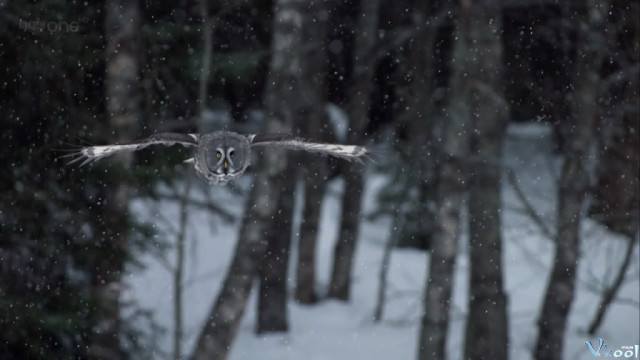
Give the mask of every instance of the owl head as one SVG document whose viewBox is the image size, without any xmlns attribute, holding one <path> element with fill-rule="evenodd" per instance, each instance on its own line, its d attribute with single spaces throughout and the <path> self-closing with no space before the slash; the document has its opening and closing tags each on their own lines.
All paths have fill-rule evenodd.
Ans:
<svg viewBox="0 0 640 360">
<path fill-rule="evenodd" d="M 198 149 L 195 158 L 195 169 L 198 176 L 210 184 L 223 185 L 235 178 L 242 175 L 250 164 L 251 157 L 249 139 L 245 136 L 232 132 L 225 132 L 220 131 L 201 135 L 199 139 Z"/>
</svg>

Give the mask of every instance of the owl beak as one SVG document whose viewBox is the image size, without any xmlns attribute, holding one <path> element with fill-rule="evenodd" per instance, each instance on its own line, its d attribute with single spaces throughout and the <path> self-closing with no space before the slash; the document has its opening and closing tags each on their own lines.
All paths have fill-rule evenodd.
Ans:
<svg viewBox="0 0 640 360">
<path fill-rule="evenodd" d="M 223 165 L 224 165 L 224 169 L 227 170 L 228 168 L 228 161 L 226 160 L 224 160 Z"/>
</svg>

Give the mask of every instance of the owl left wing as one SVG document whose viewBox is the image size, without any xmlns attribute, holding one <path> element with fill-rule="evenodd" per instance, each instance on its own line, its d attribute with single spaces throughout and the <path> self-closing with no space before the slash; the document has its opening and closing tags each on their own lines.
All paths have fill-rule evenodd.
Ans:
<svg viewBox="0 0 640 360">
<path fill-rule="evenodd" d="M 106 157 L 120 152 L 140 150 L 150 145 L 162 144 L 168 146 L 176 144 L 181 144 L 184 146 L 198 146 L 199 134 L 159 133 L 144 139 L 136 140 L 123 144 L 103 145 L 82 147 L 79 151 L 75 151 L 69 154 L 61 156 L 64 158 L 72 158 L 67 164 L 68 165 L 82 161 L 81 166 L 91 162 L 99 160 Z"/>
<path fill-rule="evenodd" d="M 300 150 L 328 155 L 344 159 L 350 161 L 362 162 L 362 158 L 368 154 L 367 148 L 363 146 L 326 143 L 302 138 L 287 134 L 258 134 L 248 136 L 251 146 L 272 146 L 281 147 L 292 150 Z"/>
</svg>

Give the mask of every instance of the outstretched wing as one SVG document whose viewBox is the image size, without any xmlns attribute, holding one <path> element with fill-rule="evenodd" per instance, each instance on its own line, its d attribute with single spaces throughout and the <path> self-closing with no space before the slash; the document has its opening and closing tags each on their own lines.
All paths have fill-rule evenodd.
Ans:
<svg viewBox="0 0 640 360">
<path fill-rule="evenodd" d="M 328 155 L 344 159 L 350 161 L 354 161 L 362 162 L 362 157 L 367 155 L 368 151 L 366 147 L 362 146 L 326 143 L 302 138 L 287 134 L 259 134 L 248 136 L 252 146 L 277 146 L 292 150 L 300 150 Z"/>
<path fill-rule="evenodd" d="M 67 164 L 68 165 L 82 161 L 81 166 L 94 161 L 101 159 L 119 152 L 130 151 L 137 151 L 151 145 L 161 144 L 169 146 L 176 144 L 181 144 L 185 146 L 198 146 L 199 134 L 159 133 L 144 139 L 136 140 L 129 143 L 123 144 L 92 146 L 83 147 L 78 151 L 62 156 L 64 158 L 72 158 Z"/>
</svg>

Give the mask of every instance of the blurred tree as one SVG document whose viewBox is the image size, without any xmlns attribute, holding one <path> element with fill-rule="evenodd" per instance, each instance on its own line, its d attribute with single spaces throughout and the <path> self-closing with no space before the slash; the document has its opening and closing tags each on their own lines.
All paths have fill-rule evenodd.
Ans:
<svg viewBox="0 0 640 360">
<path fill-rule="evenodd" d="M 129 141 L 134 139 L 140 126 L 139 99 L 139 61 L 140 9 L 137 1 L 108 0 L 106 4 L 105 21 L 106 43 L 106 116 L 113 130 L 115 142 Z M 97 258 L 92 280 L 98 300 L 98 307 L 94 313 L 95 323 L 90 337 L 89 354 L 92 359 L 120 359 L 124 358 L 120 343 L 120 295 L 122 287 L 121 278 L 124 267 L 124 255 Z M 123 254 L 127 253 L 129 185 L 125 178 L 120 178 L 110 187 L 101 189 L 105 204 L 102 214 L 108 231 L 97 238 L 97 247 L 107 249 L 116 254 Z M 124 153 L 114 157 L 114 162 L 124 168 L 128 168 L 132 161 L 133 153 Z"/>
<path fill-rule="evenodd" d="M 570 122 L 567 126 L 567 139 L 561 175 L 558 186 L 557 220 L 555 241 L 556 251 L 553 265 L 538 322 L 539 332 L 534 355 L 538 359 L 561 359 L 568 315 L 575 295 L 576 271 L 578 265 L 580 249 L 580 230 L 583 203 L 586 197 L 589 185 L 588 169 L 594 158 L 591 153 L 598 118 L 597 90 L 605 47 L 603 22 L 609 10 L 608 2 L 597 3 L 587 0 L 567 4 L 565 16 L 571 20 L 572 28 L 576 35 L 576 54 L 573 60 L 572 84 L 574 88 L 569 99 L 571 112 Z"/>
<path fill-rule="evenodd" d="M 398 114 L 398 120 L 406 130 L 406 140 L 399 145 L 409 151 L 410 157 L 400 157 L 403 170 L 409 173 L 407 177 L 408 182 L 396 184 L 403 187 L 403 192 L 407 194 L 401 201 L 404 205 L 399 208 L 394 217 L 396 226 L 401 225 L 398 229 L 398 245 L 403 246 L 414 246 L 428 249 L 432 230 L 433 208 L 432 198 L 434 181 L 433 170 L 433 148 L 432 135 L 435 127 L 434 94 L 435 81 L 434 62 L 435 58 L 434 47 L 438 26 L 444 17 L 437 14 L 439 2 L 431 1 L 418 1 L 411 17 L 411 24 L 415 33 L 407 42 L 406 71 L 405 77 L 408 83 L 402 96 L 406 103 L 405 110 Z M 417 154 L 424 154 L 427 156 L 414 156 Z"/>
<path fill-rule="evenodd" d="M 235 336 L 250 293 L 251 288 L 267 246 L 265 235 L 273 219 L 277 216 L 280 194 L 279 180 L 287 165 L 286 151 L 271 148 L 267 151 L 259 153 L 253 184 L 248 200 L 247 210 L 240 229 L 239 238 L 231 265 L 221 289 L 199 336 L 194 353 L 195 359 L 226 359 Z M 275 6 L 271 61 L 268 85 L 266 90 L 265 105 L 267 118 L 263 127 L 265 133 L 290 131 L 296 115 L 293 111 L 298 89 L 297 85 L 302 73 L 300 66 L 305 49 L 303 39 L 304 23 L 298 20 L 304 18 L 302 12 L 307 2 L 300 0 L 278 0 Z"/>
<path fill-rule="evenodd" d="M 287 308 L 288 296 L 287 291 L 289 258 L 292 233 L 292 225 L 295 189 L 298 172 L 297 163 L 294 164 L 295 154 L 286 154 L 282 155 L 288 158 L 286 170 L 279 174 L 273 186 L 277 188 L 280 195 L 278 201 L 275 205 L 277 212 L 267 225 L 263 236 L 266 248 L 259 262 L 258 276 L 259 286 L 257 309 L 256 333 L 275 332 L 283 332 L 288 331 L 288 313 Z"/>
<path fill-rule="evenodd" d="M 597 179 L 589 209 L 589 216 L 603 224 L 612 231 L 622 234 L 626 238 L 627 246 L 611 283 L 603 285 L 603 294 L 593 319 L 588 328 L 588 334 L 595 334 L 603 320 L 609 305 L 613 302 L 633 260 L 633 250 L 638 240 L 640 197 L 639 191 L 640 167 L 640 127 L 638 121 L 640 117 L 640 79 L 638 75 L 640 68 L 640 24 L 632 14 L 640 13 L 640 1 L 629 2 L 613 0 L 608 20 L 609 33 L 607 42 L 610 47 L 607 52 L 609 57 L 603 79 L 600 83 L 601 99 L 608 99 L 603 102 L 603 118 L 599 127 L 599 141 L 600 157 L 596 171 Z"/>
<path fill-rule="evenodd" d="M 455 46 L 453 56 L 448 103 L 445 113 L 445 122 L 442 126 L 440 149 L 437 154 L 436 167 L 435 200 L 435 227 L 432 238 L 432 249 L 426 278 L 424 306 L 418 343 L 418 359 L 445 359 L 445 347 L 449 321 L 449 314 L 452 302 L 451 298 L 454 275 L 454 269 L 460 231 L 460 214 L 467 188 L 468 171 L 467 162 L 470 151 L 471 121 L 471 110 L 469 100 L 473 90 L 477 85 L 466 75 L 473 72 L 475 55 L 472 51 L 477 48 L 473 41 L 475 35 L 471 33 L 477 30 L 474 26 L 474 11 L 469 1 L 462 0 L 456 21 Z"/>
<path fill-rule="evenodd" d="M 638 187 L 639 169 L 635 166 L 640 156 L 638 149 L 638 119 L 640 112 L 638 98 L 640 91 L 640 80 L 638 76 L 640 60 L 640 25 L 633 16 L 625 15 L 640 12 L 640 2 L 624 2 L 612 0 L 612 11 L 609 15 L 607 24 L 610 31 L 607 37 L 607 61 L 598 90 L 601 97 L 601 113 L 603 117 L 598 126 L 599 153 L 600 157 L 597 168 L 597 181 L 589 211 L 591 217 L 606 225 L 610 230 L 633 237 L 632 224 L 639 202 Z"/>
<path fill-rule="evenodd" d="M 469 295 L 469 312 L 467 318 L 465 346 L 465 359 L 479 359 L 485 357 L 505 360 L 508 356 L 508 335 L 507 300 L 504 290 L 502 258 L 502 198 L 501 194 L 502 154 L 503 142 L 509 117 L 509 107 L 504 95 L 503 75 L 504 71 L 502 32 L 502 9 L 500 0 L 475 1 L 468 23 L 469 56 L 473 56 L 473 65 L 466 74 L 471 85 L 468 101 L 473 131 L 470 150 L 474 158 L 469 164 L 469 193 L 468 206 L 470 274 Z"/>
<path fill-rule="evenodd" d="M 377 38 L 380 4 L 378 0 L 360 1 L 360 8 L 355 38 L 355 45 L 353 63 L 353 71 L 346 110 L 349 121 L 349 128 L 347 132 L 347 143 L 355 144 L 360 143 L 366 139 L 365 129 L 368 122 L 371 99 L 374 84 L 373 79 L 377 57 L 371 57 L 377 43 Z M 339 236 L 335 246 L 332 273 L 328 296 L 342 300 L 348 300 L 350 294 L 352 266 L 359 232 L 363 186 L 363 169 L 345 164 L 341 165 L 350 167 L 342 171 L 345 178 L 345 183 L 342 202 L 342 210 Z"/>
<path fill-rule="evenodd" d="M 590 209 L 590 216 L 605 225 L 611 230 L 622 234 L 627 242 L 627 246 L 611 283 L 604 286 L 602 297 L 599 303 L 594 317 L 588 327 L 588 334 L 594 334 L 601 324 L 609 306 L 614 300 L 619 289 L 622 285 L 633 258 L 634 248 L 638 242 L 639 214 L 640 203 L 639 198 L 639 185 L 640 151 L 638 119 L 639 115 L 637 102 L 639 91 L 637 77 L 629 81 L 636 84 L 630 86 L 626 99 L 632 102 L 636 101 L 635 109 L 622 116 L 620 123 L 615 125 L 614 133 L 609 144 L 603 147 L 602 156 L 598 163 L 598 181 L 594 190 L 593 199 Z"/>
<path fill-rule="evenodd" d="M 151 232 L 120 207 L 126 200 L 126 185 L 137 190 L 136 195 L 144 196 L 154 189 L 153 181 L 166 181 L 170 160 L 157 160 L 151 151 L 141 152 L 141 164 L 125 175 L 122 159 L 80 168 L 62 168 L 63 161 L 56 161 L 52 147 L 67 147 L 54 142 L 78 136 L 95 143 L 139 135 L 143 118 L 147 127 L 159 128 L 172 126 L 162 120 L 170 116 L 161 109 L 171 109 L 179 117 L 186 98 L 179 85 L 166 87 L 173 77 L 187 79 L 192 72 L 187 51 L 175 52 L 179 47 L 171 43 L 174 55 L 166 57 L 167 44 L 175 39 L 187 48 L 199 35 L 194 31 L 177 31 L 187 29 L 188 20 L 172 19 L 179 12 L 145 3 L 139 16 L 155 20 L 145 24 L 143 32 L 135 32 L 136 22 L 127 22 L 130 3 L 114 10 L 125 12 L 122 18 L 116 14 L 107 34 L 124 33 L 123 43 L 111 43 L 111 48 L 131 57 L 111 56 L 112 62 L 106 63 L 106 17 L 105 4 L 69 3 L 50 0 L 31 4 L 3 2 L 0 14 L 0 75 L 5 80 L 0 86 L 0 107 L 5 115 L 0 121 L 1 137 L 11 151 L 0 155 L 9 168 L 1 177 L 0 208 L 0 256 L 3 260 L 0 271 L 0 359 L 87 358 L 103 350 L 111 352 L 106 356 L 145 358 L 155 348 L 149 341 L 158 328 L 148 320 L 149 313 L 139 309 L 136 304 L 119 304 L 117 295 L 121 290 L 120 273 L 126 265 L 136 265 L 134 253 L 150 248 L 161 248 L 157 239 L 149 241 Z M 145 90 L 143 98 L 134 94 L 140 82 Z M 140 56 L 145 59 L 143 68 L 135 70 Z M 164 27 L 169 20 L 176 20 L 176 27 Z M 118 27 L 118 21 L 126 21 L 126 30 Z M 112 81 L 104 82 L 108 72 Z"/>
<path fill-rule="evenodd" d="M 88 34 L 85 27 L 103 23 L 101 17 L 91 10 L 58 3 L 32 4 L 3 2 L 0 12 L 0 87 L 0 137 L 5 148 L 0 155 L 0 161 L 6 166 L 0 176 L 0 359 L 17 359 L 83 358 L 87 356 L 86 344 L 93 324 L 89 316 L 95 300 L 90 285 L 91 266 L 83 260 L 96 250 L 91 245 L 92 234 L 103 229 L 93 214 L 85 210 L 90 206 L 96 206 L 96 201 L 82 184 L 85 179 L 77 180 L 64 173 L 50 150 L 54 139 L 64 138 L 68 131 L 82 131 L 77 120 L 99 111 L 104 106 L 101 85 L 105 59 L 91 56 L 95 44 L 102 44 L 98 34 Z M 81 26 L 78 20 L 85 15 L 88 25 Z M 76 20 L 77 31 L 71 31 L 69 24 Z M 90 123 L 84 131 L 93 131 Z"/>
<path fill-rule="evenodd" d="M 327 50 L 327 31 L 329 19 L 335 15 L 335 2 L 320 2 L 309 6 L 307 15 L 309 19 L 305 31 L 305 42 L 310 45 L 305 54 L 302 79 L 304 84 L 300 99 L 301 107 L 298 125 L 303 136 L 308 138 L 328 140 L 326 101 L 327 103 L 326 79 L 328 57 Z M 298 254 L 296 265 L 296 282 L 294 296 L 298 302 L 307 304 L 315 302 L 317 298 L 315 291 L 316 243 L 320 221 L 321 203 L 325 193 L 328 169 L 326 161 L 311 154 L 300 153 L 292 164 L 299 170 L 300 178 L 304 191 L 304 202 L 299 233 Z"/>
<path fill-rule="evenodd" d="M 286 171 L 281 175 L 282 179 L 278 182 L 281 188 L 281 194 L 278 214 L 265 235 L 268 243 L 264 259 L 261 265 L 257 332 L 288 331 L 287 316 L 287 293 L 289 254 L 291 245 L 293 212 L 296 183 L 302 172 L 307 176 L 301 179 L 302 183 L 323 181 L 323 178 L 317 179 L 318 173 L 309 173 L 308 169 L 324 168 L 324 160 L 312 154 L 296 153 L 287 153 L 289 159 Z M 306 45 L 300 54 L 300 76 L 295 82 L 297 98 L 292 100 L 289 106 L 295 115 L 293 128 L 297 128 L 302 136 L 318 139 L 319 130 L 325 119 L 325 90 L 324 83 L 326 56 L 325 39 L 326 23 L 329 17 L 329 9 L 324 2 L 311 3 L 300 9 L 304 24 L 302 38 L 302 42 Z M 303 266 L 314 266 L 313 259 L 315 252 L 315 238 L 310 242 L 301 239 L 309 240 L 310 226 L 314 232 L 318 225 L 318 218 L 303 219 L 300 237 L 299 256 L 305 257 Z M 309 281 L 305 286 L 313 288 L 314 282 L 312 277 L 301 281 Z M 310 253 L 312 262 L 306 263 Z M 308 171 L 303 172 L 302 167 Z"/>
<path fill-rule="evenodd" d="M 396 154 L 383 158 L 379 167 L 391 175 L 378 196 L 380 206 L 376 214 L 390 214 L 393 218 L 397 246 L 429 249 L 434 225 L 434 209 L 435 163 L 438 144 L 433 136 L 439 133 L 442 120 L 442 109 L 445 105 L 445 99 L 448 71 L 448 62 L 451 56 L 450 46 L 452 36 L 451 21 L 452 2 L 444 1 L 409 1 L 406 6 L 414 8 L 413 12 L 403 14 L 406 19 L 398 19 L 396 27 L 386 31 L 397 33 L 394 40 L 401 44 L 389 57 L 397 66 L 391 79 L 377 78 L 378 82 L 392 83 L 395 96 L 392 128 L 394 133 L 393 150 Z M 372 114 L 372 120 L 379 116 Z"/>
<path fill-rule="evenodd" d="M 83 4 L 47 1 L 30 4 L 14 3 L 6 5 L 0 13 L 0 76 L 5 80 L 0 87 L 0 108 L 5 115 L 0 122 L 0 136 L 10 151 L 1 153 L 3 163 L 11 164 L 0 178 L 0 259 L 0 359 L 88 358 L 96 343 L 95 330 L 114 330 L 99 327 L 116 325 L 117 334 L 111 333 L 106 341 L 117 354 L 144 357 L 139 345 L 147 339 L 131 324 L 140 323 L 142 312 L 130 307 L 130 317 L 120 320 L 118 310 L 119 274 L 107 272 L 121 267 L 149 236 L 148 230 L 126 214 L 114 210 L 113 195 L 122 194 L 114 190 L 124 178 L 116 166 L 107 172 L 104 166 L 87 167 L 80 170 L 62 168 L 63 161 L 57 160 L 52 148 L 62 146 L 54 142 L 73 136 L 106 139 L 109 127 L 104 120 L 105 106 L 105 18 L 101 3 L 96 7 Z M 112 282 L 110 289 L 99 283 L 103 280 Z M 129 238 L 126 249 L 121 246 L 125 236 Z M 108 293 L 106 302 L 103 291 Z"/>
</svg>

